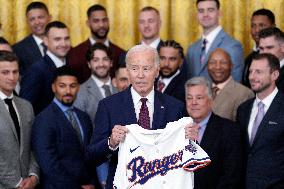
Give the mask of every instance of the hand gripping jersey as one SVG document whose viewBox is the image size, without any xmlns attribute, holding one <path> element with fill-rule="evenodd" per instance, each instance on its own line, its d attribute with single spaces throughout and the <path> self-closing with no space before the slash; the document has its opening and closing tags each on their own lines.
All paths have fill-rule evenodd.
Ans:
<svg viewBox="0 0 284 189">
<path fill-rule="evenodd" d="M 194 184 L 193 181 L 193 171 L 203 167 L 210 163 L 210 159 L 204 150 L 198 145 L 192 141 L 185 138 L 185 126 L 190 123 L 192 123 L 192 119 L 188 117 L 185 117 L 177 121 L 168 123 L 165 129 L 153 130 L 146 130 L 136 124 L 128 125 L 126 126 L 129 130 L 124 141 L 119 144 L 118 163 L 113 184 L 113 189 L 192 189 Z"/>
</svg>

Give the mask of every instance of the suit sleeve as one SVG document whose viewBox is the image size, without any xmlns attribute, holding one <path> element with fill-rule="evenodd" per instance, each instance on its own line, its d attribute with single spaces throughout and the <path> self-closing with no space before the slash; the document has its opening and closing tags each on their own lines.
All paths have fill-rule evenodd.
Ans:
<svg viewBox="0 0 284 189">
<path fill-rule="evenodd" d="M 77 95 L 76 99 L 74 103 L 74 106 L 83 111 L 86 112 L 87 108 L 86 110 L 86 100 L 87 100 L 83 92 L 82 93 L 82 89 L 81 87 Z"/>
<path fill-rule="evenodd" d="M 234 42 L 230 48 L 226 48 L 225 50 L 227 50 L 231 57 L 233 65 L 232 73 L 231 73 L 234 79 L 239 82 L 241 81 L 243 72 L 244 64 L 244 60 L 243 55 L 244 57 L 242 45 L 238 42 Z"/>
<path fill-rule="evenodd" d="M 48 120 L 41 117 L 37 117 L 34 123 L 32 133 L 32 143 L 35 155 L 41 169 L 46 177 L 50 180 L 54 181 L 54 188 L 74 188 L 74 186 L 80 188 L 76 182 L 76 178 L 73 178 L 66 170 L 64 166 L 60 162 L 60 157 L 58 157 L 56 142 L 56 130 L 50 125 L 55 125 Z M 52 120 L 52 118 L 49 119 Z"/>
</svg>

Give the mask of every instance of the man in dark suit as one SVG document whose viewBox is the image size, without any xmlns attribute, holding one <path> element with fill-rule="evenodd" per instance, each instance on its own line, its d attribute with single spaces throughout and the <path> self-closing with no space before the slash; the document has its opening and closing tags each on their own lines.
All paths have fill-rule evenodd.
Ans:
<svg viewBox="0 0 284 189">
<path fill-rule="evenodd" d="M 262 8 L 257 10 L 252 14 L 251 23 L 251 35 L 255 43 L 252 51 L 245 59 L 244 71 L 243 72 L 242 83 L 246 86 L 250 88 L 249 79 L 249 67 L 250 67 L 253 56 L 259 53 L 259 47 L 258 49 L 259 43 L 259 32 L 263 29 L 276 26 L 275 25 L 275 17 L 272 11 L 265 9 Z"/>
<path fill-rule="evenodd" d="M 165 94 L 167 94 L 174 97 L 183 102 L 185 102 L 185 93 L 184 86 L 187 79 L 185 72 L 181 72 L 181 70 L 180 69 L 183 63 L 184 58 L 183 49 L 180 45 L 180 44 L 173 40 L 169 40 L 167 41 L 163 41 L 160 46 L 158 50 L 160 58 L 160 66 L 159 77 L 155 83 L 155 89 L 156 89 Z"/>
<path fill-rule="evenodd" d="M 276 86 L 276 82 L 279 76 L 279 69 L 280 71 L 279 60 L 273 55 L 264 53 L 256 55 L 253 59 L 249 71 L 250 71 L 249 78 L 252 90 L 256 93 L 256 97 L 245 102 L 239 106 L 237 114 L 237 121 L 240 126 L 242 133 L 242 142 L 246 151 L 246 171 L 244 174 L 246 177 L 246 189 L 280 189 L 284 188 L 284 126 L 284 114 L 283 110 L 284 102 L 284 94 L 278 90 Z"/>
<path fill-rule="evenodd" d="M 243 70 L 243 49 L 241 43 L 237 41 L 228 35 L 222 28 L 219 24 L 220 10 L 220 5 L 219 0 L 197 0 L 196 3 L 198 11 L 197 17 L 199 22 L 203 29 L 202 38 L 193 44 L 188 47 L 186 59 L 187 67 L 188 74 L 187 75 L 189 79 L 196 76 L 203 76 L 210 80 L 210 78 L 207 70 L 207 66 L 208 58 L 212 51 L 217 48 L 221 48 L 225 49 L 230 55 L 232 60 L 233 66 L 231 73 L 233 78 L 237 81 L 241 81 Z"/>
<path fill-rule="evenodd" d="M 117 164 L 117 152 L 118 145 L 125 137 L 127 130 L 124 126 L 127 125 L 137 123 L 142 127 L 148 129 L 157 129 L 164 128 L 168 122 L 177 120 L 184 115 L 184 107 L 182 103 L 174 98 L 163 94 L 154 90 L 154 82 L 159 73 L 159 57 L 157 52 L 154 48 L 144 45 L 137 45 L 129 50 L 126 56 L 126 64 L 132 86 L 125 90 L 102 100 L 99 103 L 98 109 L 95 120 L 95 126 L 92 143 L 88 150 L 90 156 L 98 160 L 110 158 L 109 170 L 106 189 L 111 189 Z"/>
<path fill-rule="evenodd" d="M 212 112 L 212 94 L 210 81 L 203 77 L 194 77 L 186 82 L 186 107 L 188 113 L 195 123 L 186 127 L 186 137 L 197 141 L 209 156 L 211 160 L 211 164 L 203 169 L 197 170 L 194 174 L 194 189 L 240 189 L 242 166 L 242 160 L 240 139 L 240 134 L 239 129 L 235 126 L 233 121 L 220 117 Z"/>
<path fill-rule="evenodd" d="M 31 150 L 31 138 L 30 138 L 32 126 L 34 118 L 33 110 L 31 104 L 25 100 L 12 94 L 15 88 L 19 78 L 19 70 L 18 59 L 15 54 L 7 51 L 0 51 L 0 124 L 0 152 L 0 189 L 15 188 L 26 188 L 33 189 L 38 182 L 39 177 L 39 169 Z"/>
<path fill-rule="evenodd" d="M 49 106 L 44 109 L 35 119 L 32 132 L 32 142 L 35 155 L 43 174 L 43 182 L 44 188 L 49 189 L 60 188 L 77 189 L 81 188 L 86 189 L 94 189 L 93 180 L 93 175 L 91 171 L 91 163 L 85 157 L 84 153 L 87 146 L 90 142 L 92 131 L 92 125 L 90 117 L 84 112 L 72 106 L 79 88 L 79 85 L 75 71 L 65 65 L 56 70 L 54 80 L 52 84 L 52 90 L 54 93 L 55 97 Z"/>
<path fill-rule="evenodd" d="M 91 34 L 90 38 L 83 42 L 78 45 L 71 50 L 68 56 L 68 60 L 69 60 L 68 64 L 75 70 L 76 70 L 79 76 L 79 82 L 82 83 L 86 81 L 91 75 L 91 71 L 87 64 L 86 55 L 87 50 L 94 44 L 98 42 L 104 44 L 109 47 L 112 53 L 113 65 L 110 73 L 111 73 L 112 78 L 114 74 L 114 70 L 118 67 L 119 58 L 120 54 L 125 51 L 119 47 L 111 42 L 107 37 L 109 30 L 109 20 L 107 16 L 107 12 L 105 8 L 99 4 L 95 4 L 88 9 L 87 14 L 88 19 L 86 23 L 90 30 Z"/>
<path fill-rule="evenodd" d="M 280 74 L 277 82 L 276 83 L 276 84 L 278 88 L 281 92 L 284 92 L 284 34 L 280 29 L 276 27 L 271 27 L 273 28 L 268 28 L 261 30 L 261 32 L 259 34 L 260 41 L 259 43 L 259 47 L 260 53 L 270 53 L 274 55 L 279 59 L 280 63 Z"/>
<path fill-rule="evenodd" d="M 46 48 L 43 43 L 43 39 L 46 25 L 48 24 L 51 19 L 51 15 L 49 15 L 49 13 L 48 9 L 44 3 L 40 2 L 32 2 L 27 6 L 26 11 L 26 15 L 28 24 L 32 33 L 17 43 L 13 45 L 13 50 L 17 55 L 19 57 L 20 63 L 19 61 L 20 69 L 20 75 L 24 75 L 28 69 L 33 63 L 37 62 L 44 56 L 46 49 Z"/>
<path fill-rule="evenodd" d="M 65 24 L 59 21 L 55 21 L 50 23 L 46 26 L 46 30 L 45 34 L 44 41 L 48 49 L 46 55 L 37 63 L 32 65 L 26 74 L 22 77 L 21 83 L 20 96 L 26 99 L 32 103 L 34 110 L 36 115 L 42 111 L 52 100 L 54 96 L 52 92 L 51 87 L 55 69 L 62 66 L 66 64 L 66 60 L 65 58 L 71 46 L 69 32 Z"/>
</svg>

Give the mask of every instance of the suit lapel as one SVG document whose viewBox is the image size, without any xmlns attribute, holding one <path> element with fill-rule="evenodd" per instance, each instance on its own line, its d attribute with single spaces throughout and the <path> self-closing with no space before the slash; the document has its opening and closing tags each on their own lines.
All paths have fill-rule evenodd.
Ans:
<svg viewBox="0 0 284 189">
<path fill-rule="evenodd" d="M 200 146 L 205 149 L 210 146 L 217 136 L 219 132 L 217 128 L 216 130 L 216 125 L 219 125 L 218 120 L 216 120 L 216 116 L 213 112 L 210 117 L 206 126 L 206 128 L 203 135 Z"/>
<path fill-rule="evenodd" d="M 89 93 L 95 98 L 99 101 L 102 99 L 103 99 L 103 97 L 98 86 L 96 84 L 94 80 L 90 77 L 86 82 L 86 86 L 87 88 Z"/>
<path fill-rule="evenodd" d="M 124 97 L 121 103 L 123 108 L 124 107 L 125 107 L 124 112 L 123 110 L 125 120 L 129 120 L 130 123 L 138 123 L 136 116 L 135 110 L 133 102 L 133 99 L 131 93 L 131 89 L 130 91 L 131 85 L 128 89 L 123 91 L 124 95 L 122 96 Z"/>
<path fill-rule="evenodd" d="M 201 39 L 197 42 L 196 46 L 197 50 L 194 52 L 198 52 L 196 56 L 194 56 L 195 58 L 194 63 L 191 63 L 195 66 L 197 67 L 193 70 L 198 70 L 198 72 L 193 75 L 199 75 L 201 73 L 201 69 L 202 67 L 200 59 L 201 57 L 202 41 L 202 39 Z"/>
<path fill-rule="evenodd" d="M 74 108 L 74 109 L 76 113 L 76 115 L 77 115 L 81 125 L 84 137 L 84 146 L 88 145 L 89 141 L 89 137 L 88 128 L 85 127 L 88 125 L 88 124 L 84 118 L 83 118 L 81 114 L 77 109 L 78 108 Z"/>
<path fill-rule="evenodd" d="M 32 47 L 30 48 L 33 49 L 33 53 L 36 59 L 34 60 L 42 58 L 42 55 L 40 50 L 35 40 L 32 36 L 31 34 L 28 38 L 28 43 L 30 44 L 26 46 L 28 47 Z"/>
<path fill-rule="evenodd" d="M 165 106 L 164 108 L 162 100 L 160 96 L 161 93 L 160 93 L 156 91 L 155 90 L 154 97 L 154 112 L 153 116 L 152 129 L 156 129 L 161 128 L 160 125 L 160 124 L 164 122 L 165 118 Z"/>
</svg>

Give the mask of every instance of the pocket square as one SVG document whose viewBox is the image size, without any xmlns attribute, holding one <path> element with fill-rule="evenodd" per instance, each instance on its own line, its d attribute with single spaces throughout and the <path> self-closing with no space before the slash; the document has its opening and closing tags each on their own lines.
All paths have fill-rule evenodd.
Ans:
<svg viewBox="0 0 284 189">
<path fill-rule="evenodd" d="M 278 123 L 273 121 L 269 121 L 269 123 L 267 124 L 273 125 L 277 125 Z"/>
</svg>

